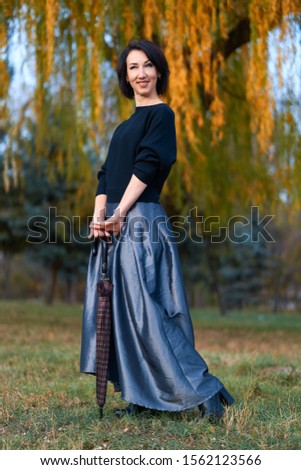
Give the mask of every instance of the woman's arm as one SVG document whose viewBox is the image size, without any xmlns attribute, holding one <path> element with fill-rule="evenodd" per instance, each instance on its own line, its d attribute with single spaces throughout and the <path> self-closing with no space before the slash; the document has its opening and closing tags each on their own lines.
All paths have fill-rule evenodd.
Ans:
<svg viewBox="0 0 301 470">
<path fill-rule="evenodd" d="M 148 185 L 139 180 L 135 175 L 132 175 L 131 179 L 128 185 L 118 206 L 115 210 L 113 216 L 106 221 L 101 223 L 101 228 L 105 231 L 106 237 L 110 234 L 107 232 L 113 232 L 114 236 L 118 235 L 122 227 L 125 222 L 125 217 L 128 211 L 131 207 L 137 200 L 143 192 Z"/>
<path fill-rule="evenodd" d="M 143 192 L 148 185 L 144 183 L 134 175 L 132 175 L 131 179 L 128 185 L 118 206 L 114 212 L 118 213 L 120 217 L 125 217 L 128 211 L 131 207 L 136 201 Z"/>
<path fill-rule="evenodd" d="M 105 234 L 104 230 L 101 226 L 101 222 L 105 222 L 107 194 L 100 194 L 95 197 L 95 199 L 94 212 L 91 224 L 90 225 L 90 232 L 88 238 L 96 237 L 110 236 L 109 234 Z"/>
</svg>

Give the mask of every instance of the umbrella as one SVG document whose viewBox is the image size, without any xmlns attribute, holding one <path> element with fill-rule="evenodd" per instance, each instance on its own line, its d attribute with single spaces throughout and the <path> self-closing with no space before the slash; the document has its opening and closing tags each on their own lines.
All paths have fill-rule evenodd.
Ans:
<svg viewBox="0 0 301 470">
<path fill-rule="evenodd" d="M 108 367 L 111 335 L 111 297 L 113 286 L 107 275 L 107 255 L 108 249 L 106 241 L 101 240 L 102 256 L 102 271 L 101 278 L 97 284 L 98 296 L 96 332 L 96 395 L 97 403 L 99 406 L 99 415 L 101 419 L 103 415 L 103 408 L 106 398 Z"/>
</svg>

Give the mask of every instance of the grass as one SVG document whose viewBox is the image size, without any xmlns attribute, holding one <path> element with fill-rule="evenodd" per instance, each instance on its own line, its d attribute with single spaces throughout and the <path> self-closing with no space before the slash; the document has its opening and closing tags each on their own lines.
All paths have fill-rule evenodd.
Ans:
<svg viewBox="0 0 301 470">
<path fill-rule="evenodd" d="M 234 312 L 225 318 L 220 317 L 216 311 L 192 311 L 195 328 L 196 346 L 209 365 L 209 370 L 220 378 L 236 399 L 235 405 L 229 409 L 223 421 L 215 426 L 198 418 L 198 409 L 177 413 L 162 413 L 158 416 L 123 417 L 120 421 L 112 416 L 112 408 L 124 406 L 119 394 L 114 394 L 110 384 L 103 421 L 98 420 L 95 398 L 95 378 L 79 373 L 80 336 L 81 332 L 81 306 L 57 304 L 49 307 L 35 301 L 7 302 L 1 301 L 0 305 L 1 413 L 0 435 L 2 450 L 31 449 L 169 449 L 229 449 L 292 450 L 301 448 L 301 374 L 300 355 L 301 333 L 301 315 L 273 315 L 262 312 Z"/>
</svg>

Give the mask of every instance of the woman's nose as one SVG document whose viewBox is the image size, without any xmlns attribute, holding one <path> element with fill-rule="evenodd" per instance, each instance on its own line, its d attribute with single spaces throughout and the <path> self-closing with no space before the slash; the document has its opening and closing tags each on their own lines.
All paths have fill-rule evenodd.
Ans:
<svg viewBox="0 0 301 470">
<path fill-rule="evenodd" d="M 141 77 L 145 77 L 146 74 L 145 71 L 144 67 L 140 67 L 142 68 L 139 68 L 138 73 L 140 78 Z"/>
</svg>

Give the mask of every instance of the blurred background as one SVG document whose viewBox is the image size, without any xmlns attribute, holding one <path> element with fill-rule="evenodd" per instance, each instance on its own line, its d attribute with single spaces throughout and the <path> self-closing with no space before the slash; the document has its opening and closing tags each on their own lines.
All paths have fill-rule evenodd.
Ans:
<svg viewBox="0 0 301 470">
<path fill-rule="evenodd" d="M 130 39 L 145 38 L 153 40 L 163 48 L 170 66 L 170 85 L 164 100 L 175 110 L 178 142 L 178 162 L 173 168 L 161 199 L 177 231 L 182 232 L 178 243 L 190 305 L 195 308 L 214 306 L 224 315 L 232 309 L 263 308 L 268 312 L 301 311 L 301 109 L 301 6 L 299 0 L 127 0 L 2 0 L 0 81 L 1 105 L 0 128 L 0 299 L 38 299 L 49 304 L 57 300 L 69 303 L 82 303 L 90 244 L 87 239 L 88 225 L 93 210 L 98 171 L 106 155 L 109 140 L 116 125 L 134 111 L 134 103 L 120 96 L 115 70 L 118 55 Z"/>
</svg>

